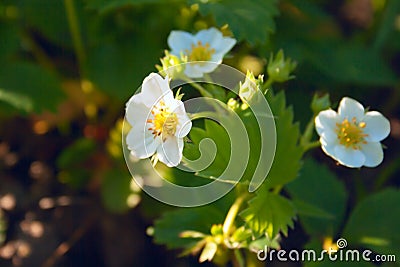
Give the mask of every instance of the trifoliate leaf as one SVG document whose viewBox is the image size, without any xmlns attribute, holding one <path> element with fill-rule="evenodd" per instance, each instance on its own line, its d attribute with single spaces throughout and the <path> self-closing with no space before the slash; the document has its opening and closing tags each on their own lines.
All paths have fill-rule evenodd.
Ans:
<svg viewBox="0 0 400 267">
<path fill-rule="evenodd" d="M 270 188 L 279 185 L 284 185 L 296 178 L 301 167 L 301 159 L 303 154 L 303 150 L 298 144 L 300 132 L 298 123 L 293 123 L 293 111 L 292 107 L 286 107 L 285 93 L 281 92 L 275 95 L 274 95 L 271 90 L 267 93 L 266 97 L 275 118 L 277 142 L 275 157 L 271 169 L 263 186 Z"/>
<path fill-rule="evenodd" d="M 359 245 L 363 247 L 366 247 L 378 253 L 385 254 L 393 254 L 397 253 L 396 258 L 400 258 L 400 232 L 397 230 L 400 224 L 400 190 L 388 189 L 370 196 L 361 201 L 354 209 L 343 232 L 343 237 L 353 246 Z"/>
<path fill-rule="evenodd" d="M 260 236 L 266 233 L 271 240 L 273 238 L 280 232 L 287 236 L 289 227 L 293 227 L 293 220 L 295 216 L 295 209 L 291 201 L 277 194 L 262 190 L 263 191 L 258 190 L 255 197 L 252 198 L 248 203 L 248 207 L 239 214 L 244 219 L 248 226 L 252 229 L 255 236 Z"/>
<path fill-rule="evenodd" d="M 232 31 L 235 38 L 239 40 L 246 40 L 253 44 L 257 42 L 265 43 L 268 39 L 270 34 L 274 33 L 275 27 L 274 17 L 278 15 L 279 11 L 277 6 L 278 2 L 277 0 L 256 0 L 243 2 L 242 0 L 229 0 L 213 1 L 189 0 L 189 4 L 198 4 L 201 15 L 207 15 L 211 14 L 215 19 L 217 25 L 221 27 L 227 24 Z"/>
<path fill-rule="evenodd" d="M 309 159 L 305 161 L 299 177 L 294 181 L 288 184 L 286 188 L 295 203 L 303 202 L 313 206 L 322 211 L 333 216 L 329 217 L 317 216 L 309 216 L 310 210 L 305 213 L 299 211 L 299 220 L 302 225 L 308 234 L 315 236 L 331 236 L 336 234 L 342 222 L 345 212 L 347 197 L 347 193 L 343 184 L 328 168 L 312 160 Z"/>
</svg>

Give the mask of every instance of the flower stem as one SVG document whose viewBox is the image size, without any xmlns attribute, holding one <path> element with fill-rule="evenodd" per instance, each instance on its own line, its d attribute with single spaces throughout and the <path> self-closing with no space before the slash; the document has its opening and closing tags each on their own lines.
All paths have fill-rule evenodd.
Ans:
<svg viewBox="0 0 400 267">
<path fill-rule="evenodd" d="M 303 149 L 303 153 L 304 153 L 313 148 L 320 146 L 320 142 L 319 141 L 315 141 L 311 142 L 312 137 L 314 129 L 314 121 L 315 117 L 313 116 L 310 121 L 309 121 L 303 134 L 300 139 L 300 145 Z"/>
<path fill-rule="evenodd" d="M 273 80 L 269 77 L 267 81 L 263 84 L 264 95 L 267 93 L 271 86 L 273 82 Z"/>
<path fill-rule="evenodd" d="M 182 77 L 183 80 L 187 82 L 193 87 L 198 90 L 201 95 L 205 97 L 208 97 L 213 98 L 212 94 L 208 92 L 205 88 L 196 82 L 191 79 L 186 77 Z"/>
<path fill-rule="evenodd" d="M 307 144 L 303 146 L 303 153 L 307 152 L 307 151 L 317 147 L 321 146 L 321 144 L 319 140 L 316 141 L 307 143 Z"/>
<path fill-rule="evenodd" d="M 247 194 L 243 194 L 237 198 L 230 208 L 225 219 L 223 226 L 223 231 L 224 235 L 228 235 L 234 222 L 240 208 L 240 207 L 244 201 L 247 197 Z"/>
<path fill-rule="evenodd" d="M 81 36 L 81 33 L 78 18 L 76 13 L 76 9 L 74 4 L 74 0 L 64 0 L 65 10 L 66 8 L 66 14 L 70 30 L 76 56 L 78 61 L 79 69 L 81 76 L 85 77 L 86 73 L 85 72 L 85 62 L 86 56 L 83 43 Z"/>
</svg>

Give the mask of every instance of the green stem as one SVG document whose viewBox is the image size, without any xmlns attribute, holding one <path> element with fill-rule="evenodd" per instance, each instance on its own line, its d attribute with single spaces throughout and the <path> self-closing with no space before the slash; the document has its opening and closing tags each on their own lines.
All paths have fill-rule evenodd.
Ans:
<svg viewBox="0 0 400 267">
<path fill-rule="evenodd" d="M 300 139 L 300 145 L 303 149 L 303 153 L 304 153 L 313 148 L 320 146 L 320 142 L 319 141 L 315 141 L 311 142 L 312 137 L 314 130 L 314 123 L 315 117 L 314 115 L 308 123 L 303 134 Z"/>
<path fill-rule="evenodd" d="M 240 250 L 236 249 L 233 252 L 233 258 L 232 262 L 234 267 L 245 267 L 245 263 L 243 255 L 242 255 Z"/>
<path fill-rule="evenodd" d="M 86 76 L 85 69 L 85 64 L 86 56 L 81 34 L 78 18 L 76 13 L 76 9 L 74 4 L 74 0 L 64 0 L 64 4 L 66 9 L 66 14 L 69 26 L 74 47 L 75 52 L 77 57 L 79 68 L 81 75 L 81 76 L 85 77 Z"/>
<path fill-rule="evenodd" d="M 191 120 L 193 120 L 203 118 L 211 118 L 215 117 L 215 112 L 207 111 L 202 111 L 204 112 L 193 113 L 189 113 L 188 115 Z"/>
<path fill-rule="evenodd" d="M 307 151 L 317 147 L 321 146 L 321 144 L 319 140 L 316 141 L 307 143 L 306 145 L 302 146 L 303 148 L 303 153 L 307 152 Z"/>
<path fill-rule="evenodd" d="M 247 198 L 247 194 L 242 194 L 244 195 L 239 196 L 232 205 L 228 212 L 223 225 L 223 231 L 224 235 L 228 235 L 234 222 L 240 208 L 240 207 L 244 201 Z"/>
<path fill-rule="evenodd" d="M 273 82 L 273 80 L 269 77 L 267 81 L 263 84 L 264 96 L 267 92 L 269 88 L 270 89 L 271 86 Z"/>
<path fill-rule="evenodd" d="M 282 189 L 283 189 L 283 185 L 278 185 L 271 191 L 275 194 L 279 194 Z"/>
<path fill-rule="evenodd" d="M 187 82 L 193 87 L 198 90 L 201 95 L 205 97 L 208 97 L 213 98 L 212 94 L 208 92 L 205 88 L 196 82 L 191 79 L 186 77 L 182 77 L 183 80 Z"/>
</svg>

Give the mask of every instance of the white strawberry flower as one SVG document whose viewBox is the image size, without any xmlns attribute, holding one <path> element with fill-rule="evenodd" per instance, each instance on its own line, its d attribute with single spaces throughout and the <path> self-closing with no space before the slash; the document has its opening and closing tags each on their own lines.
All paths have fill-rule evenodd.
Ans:
<svg viewBox="0 0 400 267">
<path fill-rule="evenodd" d="M 377 167 L 383 160 L 383 150 L 380 142 L 388 136 L 390 132 L 390 123 L 382 114 L 376 111 L 365 111 L 363 105 L 355 100 L 348 97 L 344 97 L 339 104 L 338 113 L 330 109 L 321 111 L 315 119 L 315 123 L 316 129 L 320 137 L 320 141 L 322 149 L 325 153 L 345 166 L 353 168 L 358 168 L 362 166 L 371 167 Z"/>
<path fill-rule="evenodd" d="M 164 79 L 158 74 L 152 73 L 145 78 L 142 85 L 141 92 L 131 97 L 126 106 L 126 119 L 132 127 L 126 137 L 126 143 L 133 157 L 144 159 L 156 154 L 159 161 L 160 161 L 171 167 L 177 166 L 182 161 L 182 153 L 184 145 L 183 138 L 191 131 L 192 124 L 185 110 L 183 102 L 173 97 L 173 93 L 169 85 L 168 76 Z"/>
<path fill-rule="evenodd" d="M 224 37 L 220 31 L 215 28 L 210 28 L 208 29 L 199 31 L 194 35 L 184 31 L 171 31 L 171 32 L 168 38 L 168 44 L 171 49 L 171 54 L 178 56 L 182 56 L 186 59 L 188 63 L 193 62 L 192 64 L 186 64 L 184 73 L 189 77 L 194 78 L 198 78 L 202 77 L 204 73 L 209 73 L 215 70 L 222 61 L 225 54 L 232 49 L 236 42 L 235 38 Z"/>
</svg>

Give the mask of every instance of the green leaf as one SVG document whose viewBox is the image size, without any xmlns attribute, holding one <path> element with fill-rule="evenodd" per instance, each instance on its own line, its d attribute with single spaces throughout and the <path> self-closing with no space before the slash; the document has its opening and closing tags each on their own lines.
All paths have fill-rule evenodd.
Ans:
<svg viewBox="0 0 400 267">
<path fill-rule="evenodd" d="M 396 19 L 400 11 L 400 1 L 394 0 L 388 0 L 384 11 L 383 16 L 380 27 L 379 28 L 373 45 L 375 49 L 378 49 L 382 47 L 390 36 L 391 35 L 395 33 L 396 29 Z"/>
<path fill-rule="evenodd" d="M 326 75 L 342 83 L 350 83 L 368 86 L 390 86 L 395 84 L 397 80 L 395 75 L 392 70 L 379 54 L 377 50 L 372 49 L 359 44 L 351 44 L 347 45 L 337 44 L 333 50 L 331 45 L 323 49 L 315 49 L 316 53 L 312 52 L 310 59 L 315 66 Z"/>
<path fill-rule="evenodd" d="M 143 4 L 156 4 L 165 3 L 163 4 L 174 2 L 183 2 L 183 0 L 129 0 L 86 0 L 86 7 L 92 9 L 96 9 L 100 11 L 101 13 L 105 13 L 119 8 L 130 6 L 135 6 Z"/>
<path fill-rule="evenodd" d="M 400 191 L 395 189 L 388 189 L 370 196 L 362 200 L 354 209 L 347 223 L 343 232 L 343 237 L 347 239 L 348 243 L 354 246 L 357 245 L 368 248 L 378 253 L 385 254 L 397 254 L 396 257 L 400 258 L 400 232 L 398 228 L 400 224 Z"/>
<path fill-rule="evenodd" d="M 136 198 L 140 198 L 138 194 L 132 191 L 131 185 L 132 179 L 129 173 L 119 170 L 113 170 L 108 172 L 104 175 L 104 179 L 101 186 L 101 198 L 104 205 L 108 210 L 117 213 L 121 213 L 127 211 L 131 206 L 129 202 L 129 197 L 134 196 L 134 194 Z"/>
<path fill-rule="evenodd" d="M 328 214 L 333 215 L 333 217 L 318 218 L 314 217 L 314 218 L 306 214 L 299 214 L 299 220 L 308 234 L 315 236 L 320 236 L 335 235 L 338 231 L 344 217 L 346 207 L 347 193 L 343 183 L 337 179 L 333 173 L 327 168 L 308 158 L 304 163 L 300 176 L 294 181 L 288 184 L 286 188 L 295 203 L 302 202 L 311 205 Z"/>
<path fill-rule="evenodd" d="M 295 217 L 295 209 L 291 201 L 277 194 L 258 190 L 255 197 L 252 198 L 248 203 L 248 207 L 239 214 L 257 237 L 267 233 L 269 238 L 272 239 L 280 232 L 287 236 L 289 227 L 293 227 L 293 220 Z"/>
<path fill-rule="evenodd" d="M 159 52 L 156 41 L 147 40 L 143 38 L 139 42 L 132 39 L 129 43 L 125 41 L 119 44 L 109 43 L 103 43 L 98 46 L 92 48 L 88 53 L 88 62 L 89 76 L 99 89 L 119 99 L 127 99 L 136 92 L 136 91 L 142 84 L 143 78 L 154 69 L 154 65 L 159 55 Z"/>
<path fill-rule="evenodd" d="M 224 211 L 217 207 L 215 204 L 197 208 L 188 208 L 171 211 L 164 214 L 161 219 L 158 219 L 155 223 L 154 234 L 155 242 L 158 244 L 165 244 L 169 249 L 182 248 L 190 248 L 196 245 L 199 240 L 198 238 L 181 238 L 179 234 L 189 231 L 193 231 L 210 234 L 210 230 L 213 224 L 221 223 L 224 219 Z"/>
<path fill-rule="evenodd" d="M 13 104 L 23 105 L 26 107 L 31 109 L 28 103 L 31 101 L 33 104 L 33 111 L 38 112 L 46 110 L 54 111 L 63 98 L 64 94 L 61 88 L 59 79 L 52 73 L 36 65 L 25 63 L 16 63 L 11 65 L 3 66 L 0 70 L 0 87 L 4 90 L 18 96 L 22 96 L 21 101 L 14 101 Z"/>
<path fill-rule="evenodd" d="M 59 45 L 66 46 L 66 45 L 70 47 L 72 45 L 68 23 L 65 10 L 64 1 L 54 1 L 32 0 L 19 0 L 17 3 L 22 20 L 23 25 L 29 26 L 30 29 L 34 29 L 49 40 L 55 42 Z M 76 4 L 80 1 L 74 1 Z"/>
<path fill-rule="evenodd" d="M 23 95 L 16 93 L 10 92 L 0 88 L 0 100 L 5 102 L 18 109 L 28 112 L 32 111 L 33 105 L 33 104 L 32 100 L 24 95 Z"/>
<path fill-rule="evenodd" d="M 265 43 L 268 39 L 270 34 L 274 33 L 275 27 L 274 17 L 278 15 L 279 11 L 277 6 L 278 2 L 277 0 L 256 0 L 244 2 L 240 0 L 203 1 L 201 0 L 189 0 L 189 4 L 198 4 L 200 13 L 203 15 L 207 15 L 211 14 L 215 19 L 216 23 L 221 27 L 228 24 L 234 35 L 239 41 L 246 40 L 253 44 L 258 43 L 256 42 Z"/>
<path fill-rule="evenodd" d="M 299 124 L 293 122 L 293 111 L 292 107 L 286 107 L 285 95 L 283 91 L 274 96 L 271 90 L 267 94 L 267 99 L 275 119 L 277 142 L 276 150 L 273 164 L 265 182 L 263 186 L 270 188 L 279 185 L 284 185 L 296 178 L 301 167 L 301 159 L 303 154 L 303 150 L 298 144 L 300 136 Z"/>
<path fill-rule="evenodd" d="M 192 141 L 194 146 L 189 146 L 189 150 L 185 148 L 184 155 L 190 159 L 193 160 L 197 159 L 200 156 L 199 151 L 200 151 L 199 146 L 201 141 L 206 138 L 212 139 L 215 145 L 216 154 L 213 152 L 211 147 L 207 146 L 207 149 L 202 149 L 202 157 L 205 163 L 212 162 L 207 168 L 197 173 L 199 176 L 210 177 L 219 177 L 226 168 L 229 161 L 231 152 L 230 148 L 231 146 L 229 137 L 226 131 L 219 124 L 212 120 L 207 119 L 205 122 L 205 130 L 195 127 L 192 128 L 190 134 L 190 138 Z M 206 166 L 208 164 L 203 164 Z"/>
<path fill-rule="evenodd" d="M 11 54 L 15 52 L 19 49 L 20 42 L 16 25 L 2 21 L 0 21 L 0 35 L 2 39 L 0 43 L 0 60 L 10 57 L 10 53 Z"/>
<path fill-rule="evenodd" d="M 57 166 L 62 169 L 66 169 L 81 164 L 94 152 L 96 148 L 96 144 L 93 139 L 82 138 L 76 140 L 76 141 L 66 148 L 65 148 L 57 159 Z"/>
<path fill-rule="evenodd" d="M 332 219 L 334 216 L 331 214 L 312 204 L 303 201 L 298 199 L 292 201 L 295 207 L 297 213 L 301 216 L 313 217 L 318 218 L 328 219 Z"/>
</svg>

